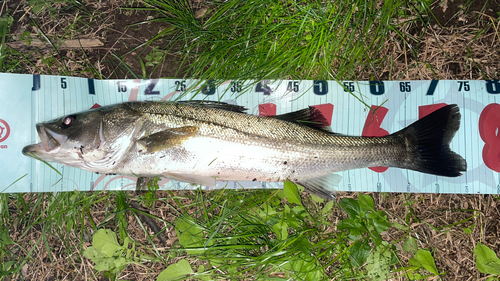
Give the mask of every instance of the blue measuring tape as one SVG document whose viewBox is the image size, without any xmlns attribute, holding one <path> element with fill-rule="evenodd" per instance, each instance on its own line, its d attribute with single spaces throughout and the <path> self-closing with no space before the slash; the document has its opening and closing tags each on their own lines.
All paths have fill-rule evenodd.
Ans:
<svg viewBox="0 0 500 281">
<path fill-rule="evenodd" d="M 0 74 L 0 99 L 0 186 L 2 192 L 48 192 L 80 190 L 134 190 L 137 179 L 133 177 L 100 175 L 57 164 L 51 164 L 58 172 L 42 162 L 24 156 L 20 153 L 25 145 L 39 141 L 34 124 L 88 109 L 97 105 L 102 106 L 136 100 L 187 100 L 191 99 L 229 102 L 247 107 L 249 114 L 270 116 L 295 111 L 313 105 L 322 112 L 334 132 L 356 136 L 381 136 L 398 131 L 435 110 L 447 104 L 458 104 L 462 116 L 461 125 L 451 144 L 451 149 L 466 158 L 468 169 L 462 176 L 455 178 L 440 177 L 401 169 L 380 167 L 351 170 L 337 173 L 343 178 L 336 190 L 348 191 L 500 194 L 500 100 L 500 80 L 460 80 L 402 81 L 325 81 L 303 80 L 258 81 L 226 81 L 218 85 L 213 81 L 166 79 L 136 80 L 99 80 L 72 77 L 12 74 Z M 282 183 L 250 182 L 219 182 L 217 188 L 282 188 Z M 160 183 L 161 189 L 192 189 L 197 187 L 190 184 L 163 179 Z M 374 114 L 368 107 L 377 108 Z"/>
</svg>

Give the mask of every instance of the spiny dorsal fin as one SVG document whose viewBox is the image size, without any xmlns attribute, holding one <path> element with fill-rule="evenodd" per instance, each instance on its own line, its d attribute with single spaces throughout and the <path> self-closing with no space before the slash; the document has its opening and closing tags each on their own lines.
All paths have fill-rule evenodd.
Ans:
<svg viewBox="0 0 500 281">
<path fill-rule="evenodd" d="M 242 113 L 246 113 L 247 109 L 243 106 L 231 104 L 223 102 L 214 101 L 192 100 L 188 101 L 177 101 L 177 103 L 203 107 L 209 108 L 213 108 Z"/>
</svg>

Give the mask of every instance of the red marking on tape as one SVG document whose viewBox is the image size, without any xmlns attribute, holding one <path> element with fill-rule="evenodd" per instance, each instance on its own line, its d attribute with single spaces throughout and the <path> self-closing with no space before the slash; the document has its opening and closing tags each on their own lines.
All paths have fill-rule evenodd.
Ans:
<svg viewBox="0 0 500 281">
<path fill-rule="evenodd" d="M 97 103 L 96 103 L 89 109 L 92 109 L 102 107 L 102 106 Z"/>
<path fill-rule="evenodd" d="M 388 112 L 387 108 L 380 106 L 372 105 L 372 110 L 370 110 L 366 119 L 362 132 L 362 136 L 369 137 L 381 137 L 389 135 L 388 131 L 380 127 L 384 118 Z M 369 167 L 369 169 L 375 172 L 380 173 L 385 172 L 389 167 Z"/>
<path fill-rule="evenodd" d="M 330 103 L 326 103 L 328 104 L 323 104 L 311 106 L 321 112 L 321 114 L 323 118 L 319 118 L 319 120 L 314 120 L 316 121 L 324 124 L 327 126 L 331 126 L 332 117 L 334 108 L 334 105 Z"/>
<path fill-rule="evenodd" d="M 5 120 L 1 119 L 0 120 L 0 142 L 2 142 L 6 140 L 9 137 L 10 133 L 10 127 L 8 123 Z"/>
<path fill-rule="evenodd" d="M 128 101 L 136 101 L 138 100 L 139 88 L 141 80 L 139 79 L 134 79 L 133 81 L 137 86 L 132 88 L 130 92 L 129 98 Z"/>
<path fill-rule="evenodd" d="M 486 106 L 483 110 L 479 118 L 478 126 L 481 139 L 485 142 L 482 153 L 483 160 L 486 166 L 492 170 L 496 172 L 500 172 L 500 104 L 493 103 Z"/>
<path fill-rule="evenodd" d="M 372 110 L 370 110 L 366 119 L 363 129 L 362 136 L 369 137 L 380 137 L 384 136 L 389 135 L 388 131 L 380 127 L 383 120 L 388 112 L 387 108 L 380 106 L 372 105 Z"/>
<path fill-rule="evenodd" d="M 436 104 L 433 104 L 429 105 L 419 106 L 419 119 L 421 119 L 426 116 L 435 111 L 443 107 L 447 106 L 447 104 L 445 103 L 440 103 Z"/>
<path fill-rule="evenodd" d="M 267 103 L 265 104 L 259 104 L 259 116 L 275 116 L 276 114 L 277 109 L 276 108 L 276 104 L 271 103 Z"/>
</svg>

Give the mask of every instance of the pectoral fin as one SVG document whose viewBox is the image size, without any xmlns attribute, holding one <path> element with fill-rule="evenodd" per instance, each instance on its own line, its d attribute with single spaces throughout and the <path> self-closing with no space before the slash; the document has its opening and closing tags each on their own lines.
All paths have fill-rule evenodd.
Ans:
<svg viewBox="0 0 500 281">
<path fill-rule="evenodd" d="M 194 126 L 184 126 L 186 127 L 173 128 L 164 130 L 139 139 L 137 142 L 141 147 L 151 153 L 159 151 L 173 147 L 182 144 L 186 140 L 194 136 L 198 130 L 198 127 Z"/>
<path fill-rule="evenodd" d="M 336 192 L 335 187 L 337 188 L 343 177 L 337 174 L 331 174 L 323 177 L 302 181 L 296 183 L 304 187 L 305 191 L 309 193 L 328 200 L 332 200 L 336 198 L 335 197 Z"/>
</svg>

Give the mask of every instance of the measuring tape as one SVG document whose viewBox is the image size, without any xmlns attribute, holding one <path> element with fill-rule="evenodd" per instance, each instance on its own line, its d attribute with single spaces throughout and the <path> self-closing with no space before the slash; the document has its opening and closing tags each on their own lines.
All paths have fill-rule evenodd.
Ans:
<svg viewBox="0 0 500 281">
<path fill-rule="evenodd" d="M 458 104 L 461 114 L 461 126 L 450 145 L 452 149 L 467 160 L 467 170 L 462 176 L 455 178 L 440 177 L 402 169 L 378 167 L 352 170 L 337 173 L 342 177 L 338 191 L 383 192 L 402 192 L 500 194 L 500 80 L 473 80 L 389 81 L 327 81 L 299 80 L 261 81 L 226 81 L 218 85 L 212 80 L 207 81 L 170 79 L 132 80 L 99 80 L 72 77 L 10 74 L 0 74 L 0 99 L 0 187 L 2 192 L 50 192 L 80 190 L 134 190 L 137 178 L 115 175 L 100 175 L 53 163 L 53 168 L 41 162 L 22 155 L 22 147 L 39 141 L 34 124 L 95 107 L 136 100 L 210 100 L 237 104 L 248 108 L 248 114 L 271 116 L 314 106 L 324 114 L 334 132 L 355 136 L 383 136 L 398 131 L 433 111 L 447 104 Z M 216 188 L 282 188 L 282 183 L 248 182 L 219 182 Z M 162 189 L 192 189 L 197 187 L 189 184 L 162 179 L 159 184 Z M 367 106 L 377 109 L 374 114 Z"/>
</svg>

